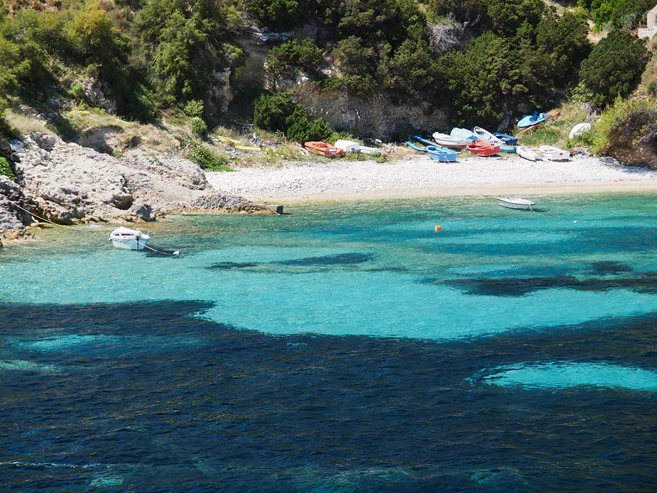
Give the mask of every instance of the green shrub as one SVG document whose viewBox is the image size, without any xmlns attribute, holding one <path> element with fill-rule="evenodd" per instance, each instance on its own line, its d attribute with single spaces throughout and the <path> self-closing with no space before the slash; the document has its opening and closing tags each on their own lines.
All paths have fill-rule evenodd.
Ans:
<svg viewBox="0 0 657 493">
<path fill-rule="evenodd" d="M 593 139 L 591 150 L 594 154 L 606 154 L 611 147 L 633 147 L 640 138 L 654 131 L 657 126 L 657 101 L 654 97 L 646 98 L 633 98 L 625 101 L 620 97 L 603 112 L 599 121 L 593 130 Z"/>
<path fill-rule="evenodd" d="M 184 113 L 191 117 L 195 117 L 200 118 L 203 116 L 204 109 L 204 105 L 202 101 L 198 100 L 191 100 L 185 104 L 183 109 Z"/>
<path fill-rule="evenodd" d="M 84 88 L 81 84 L 77 83 L 71 87 L 71 88 L 69 92 L 70 96 L 74 98 L 76 102 L 80 103 L 80 102 L 84 101 L 85 97 L 85 93 Z"/>
<path fill-rule="evenodd" d="M 614 101 L 618 96 L 627 97 L 636 86 L 650 58 L 650 54 L 646 49 L 644 41 L 624 31 L 613 30 L 595 46 L 587 59 L 582 62 L 579 74 L 583 83 L 591 92 L 593 96 L 592 102 L 599 107 L 604 107 Z"/>
<path fill-rule="evenodd" d="M 228 160 L 209 149 L 198 143 L 192 142 L 184 156 L 199 165 L 203 170 L 210 171 L 233 171 L 228 164 Z"/>
<path fill-rule="evenodd" d="M 190 126 L 194 134 L 201 137 L 206 135 L 208 130 L 206 122 L 201 118 L 197 117 L 193 117 L 190 121 Z"/>
<path fill-rule="evenodd" d="M 316 69 L 320 62 L 321 50 L 311 39 L 307 38 L 300 42 L 295 40 L 291 40 L 269 50 L 265 61 L 268 71 L 276 77 L 293 77 L 300 70 L 310 73 Z"/>
<path fill-rule="evenodd" d="M 333 131 L 328 124 L 321 117 L 311 121 L 307 116 L 298 116 L 289 127 L 286 135 L 289 140 L 301 143 L 308 141 L 324 141 L 329 139 L 333 135 Z"/>
<path fill-rule="evenodd" d="M 287 120 L 295 113 L 303 112 L 301 106 L 295 103 L 285 93 L 275 93 L 273 94 L 263 94 L 255 101 L 253 119 L 254 123 L 257 127 L 265 130 L 286 132 L 289 125 Z"/>
<path fill-rule="evenodd" d="M 6 176 L 12 180 L 16 180 L 16 177 L 12 168 L 6 158 L 2 157 L 0 157 L 0 175 L 2 175 Z"/>
</svg>

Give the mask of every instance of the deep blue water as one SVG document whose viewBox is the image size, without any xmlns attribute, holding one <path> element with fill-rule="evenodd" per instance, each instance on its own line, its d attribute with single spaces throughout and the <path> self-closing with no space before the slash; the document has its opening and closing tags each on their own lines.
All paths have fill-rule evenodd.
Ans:
<svg viewBox="0 0 657 493">
<path fill-rule="evenodd" d="M 375 492 L 426 491 L 655 491 L 657 480 L 657 324 L 655 195 L 543 197 L 543 213 L 502 210 L 484 198 L 297 207 L 284 217 L 178 217 L 154 226 L 153 246 L 183 252 L 179 257 L 113 250 L 105 241 L 111 228 L 43 232 L 47 242 L 0 250 L 0 483 L 2 491 L 212 492 L 217 491 Z"/>
</svg>

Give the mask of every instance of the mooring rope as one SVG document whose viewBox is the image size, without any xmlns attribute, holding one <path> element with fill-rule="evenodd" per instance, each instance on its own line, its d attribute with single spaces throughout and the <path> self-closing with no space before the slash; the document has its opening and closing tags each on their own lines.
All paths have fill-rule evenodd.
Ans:
<svg viewBox="0 0 657 493">
<path fill-rule="evenodd" d="M 7 199 L 16 207 L 20 209 L 34 217 L 40 220 L 51 224 L 57 226 L 63 226 L 47 219 L 39 216 L 17 204 L 17 203 L 9 199 Z M 143 245 L 143 247 L 148 249 L 159 254 L 176 256 L 179 255 L 179 251 L 175 251 L 171 253 L 158 250 L 147 245 Z M 137 240 L 138 244 L 140 242 Z"/>
</svg>

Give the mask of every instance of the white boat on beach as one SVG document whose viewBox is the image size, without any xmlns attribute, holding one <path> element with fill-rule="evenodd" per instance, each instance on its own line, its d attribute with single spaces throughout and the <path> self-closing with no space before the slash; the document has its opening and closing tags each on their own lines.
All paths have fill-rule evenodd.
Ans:
<svg viewBox="0 0 657 493">
<path fill-rule="evenodd" d="M 467 129 L 457 127 L 453 127 L 450 133 L 451 136 L 456 138 L 461 139 L 469 140 L 468 144 L 478 140 L 480 138 L 471 131 Z"/>
<path fill-rule="evenodd" d="M 499 205 L 506 208 L 517 209 L 530 209 L 536 203 L 527 199 L 512 197 L 498 197 L 497 201 Z"/>
<path fill-rule="evenodd" d="M 552 146 L 545 145 L 538 148 L 544 158 L 548 160 L 558 161 L 561 160 L 568 160 L 570 156 L 570 152 L 562 149 L 557 148 Z"/>
<path fill-rule="evenodd" d="M 455 137 L 450 135 L 438 132 L 432 134 L 433 139 L 438 145 L 449 148 L 461 150 L 468 144 L 473 141 L 462 138 Z"/>
<path fill-rule="evenodd" d="M 339 149 L 343 150 L 345 154 L 348 153 L 360 153 L 361 147 L 359 143 L 347 140 L 339 140 L 335 142 L 334 146 Z"/>
<path fill-rule="evenodd" d="M 569 138 L 572 139 L 577 136 L 587 132 L 591 130 L 591 124 L 587 122 L 583 122 L 576 125 L 572 128 L 569 134 Z"/>
<path fill-rule="evenodd" d="M 542 160 L 539 154 L 529 148 L 525 146 L 516 146 L 516 153 L 521 157 L 528 160 L 533 161 Z"/>
<path fill-rule="evenodd" d="M 114 247 L 123 249 L 136 250 L 143 250 L 150 238 L 148 234 L 144 233 L 140 230 L 123 227 L 119 227 L 112 231 L 109 239 L 112 243 Z"/>
<path fill-rule="evenodd" d="M 473 129 L 473 133 L 480 139 L 491 144 L 498 145 L 505 145 L 505 142 L 500 139 L 490 132 L 486 130 L 481 127 L 475 126 Z"/>
</svg>

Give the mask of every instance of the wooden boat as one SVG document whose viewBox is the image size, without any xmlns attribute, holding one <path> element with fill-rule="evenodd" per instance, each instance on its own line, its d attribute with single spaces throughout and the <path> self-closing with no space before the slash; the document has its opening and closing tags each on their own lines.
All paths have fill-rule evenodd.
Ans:
<svg viewBox="0 0 657 493">
<path fill-rule="evenodd" d="M 502 140 L 496 137 L 491 133 L 481 127 L 475 126 L 473 129 L 473 133 L 480 139 L 491 144 L 503 146 L 504 142 Z"/>
<path fill-rule="evenodd" d="M 569 138 L 572 139 L 576 136 L 584 133 L 590 130 L 591 130 L 591 124 L 587 122 L 583 122 L 585 123 L 580 123 L 574 126 L 571 130 L 569 134 Z"/>
<path fill-rule="evenodd" d="M 479 156 L 489 156 L 500 153 L 500 145 L 491 144 L 486 142 L 482 140 L 478 140 L 470 144 L 465 147 L 472 153 Z"/>
<path fill-rule="evenodd" d="M 512 197 L 498 197 L 497 201 L 500 206 L 513 209 L 527 209 L 531 210 L 531 207 L 536 203 L 527 199 Z"/>
<path fill-rule="evenodd" d="M 517 146 L 516 149 L 517 154 L 521 157 L 528 160 L 533 161 L 541 160 L 540 155 L 529 148 L 525 146 Z"/>
<path fill-rule="evenodd" d="M 544 158 L 548 160 L 558 161 L 561 160 L 565 160 L 569 159 L 570 155 L 569 151 L 564 150 L 551 146 L 544 145 L 539 147 L 539 150 Z"/>
<path fill-rule="evenodd" d="M 519 120 L 518 124 L 517 124 L 519 128 L 525 128 L 533 126 L 545 121 L 545 113 L 539 113 L 535 111 L 533 114 L 525 116 Z"/>
<path fill-rule="evenodd" d="M 425 148 L 430 158 L 442 162 L 455 162 L 457 158 L 457 152 L 442 146 L 429 145 Z"/>
<path fill-rule="evenodd" d="M 473 132 L 467 129 L 455 127 L 450 131 L 450 135 L 457 138 L 471 141 L 475 141 L 479 139 Z"/>
<path fill-rule="evenodd" d="M 472 142 L 471 140 L 463 139 L 439 132 L 432 133 L 433 140 L 439 145 L 448 148 L 462 150 L 467 144 Z"/>
<path fill-rule="evenodd" d="M 497 132 L 493 134 L 493 135 L 504 142 L 507 145 L 516 145 L 518 141 L 518 138 L 513 136 L 502 133 Z"/>
<path fill-rule="evenodd" d="M 324 142 L 314 141 L 304 142 L 304 146 L 310 151 L 316 154 L 327 157 L 339 157 L 344 154 L 344 150 L 336 147 Z"/>
</svg>

